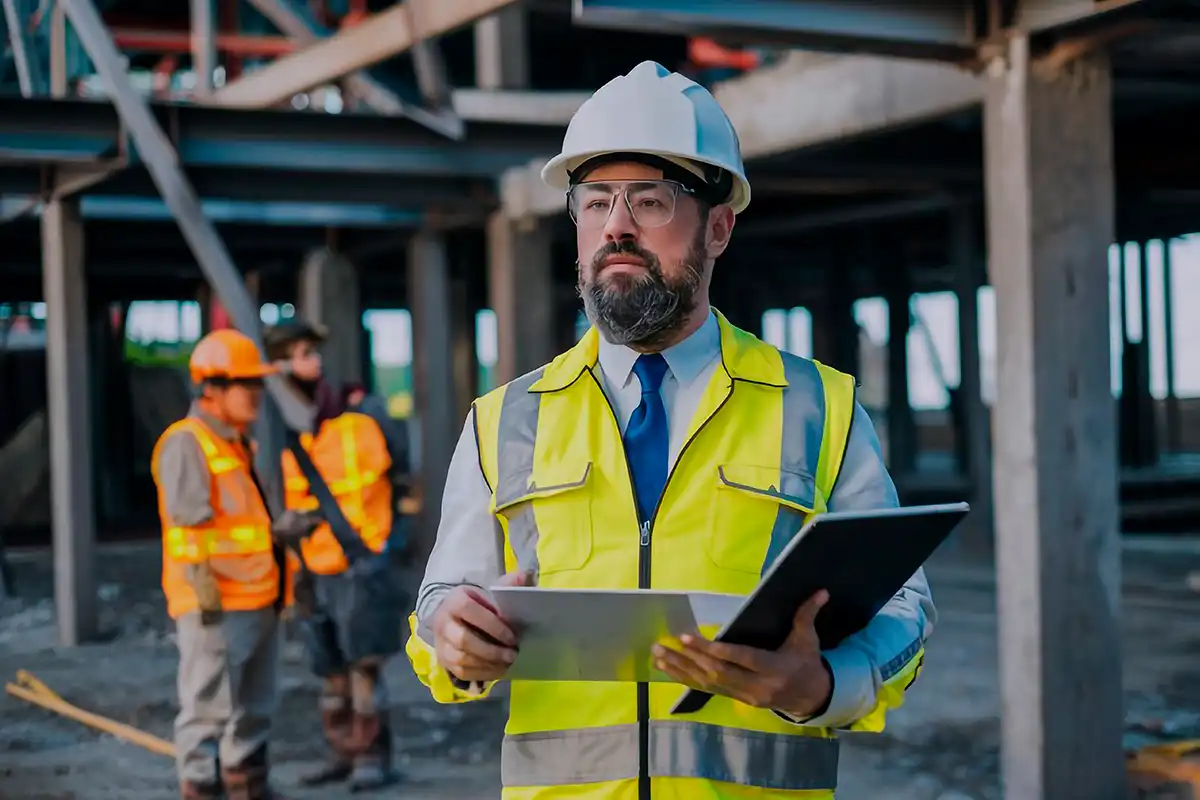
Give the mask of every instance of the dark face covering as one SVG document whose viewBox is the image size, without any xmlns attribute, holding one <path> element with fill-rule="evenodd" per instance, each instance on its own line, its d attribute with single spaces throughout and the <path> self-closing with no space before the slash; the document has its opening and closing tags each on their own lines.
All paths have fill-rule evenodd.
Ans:
<svg viewBox="0 0 1200 800">
<path fill-rule="evenodd" d="M 696 305 L 696 299 L 703 277 L 703 255 L 705 228 L 701 226 L 697 239 L 692 245 L 678 275 L 667 278 L 657 257 L 631 240 L 620 240 L 606 243 L 594 256 L 589 280 L 581 266 L 578 272 L 578 288 L 588 318 L 608 342 L 653 350 L 668 340 L 685 326 Z M 640 260 L 648 273 L 636 276 L 620 275 L 604 280 L 603 260 L 614 255 L 631 256 Z"/>
</svg>

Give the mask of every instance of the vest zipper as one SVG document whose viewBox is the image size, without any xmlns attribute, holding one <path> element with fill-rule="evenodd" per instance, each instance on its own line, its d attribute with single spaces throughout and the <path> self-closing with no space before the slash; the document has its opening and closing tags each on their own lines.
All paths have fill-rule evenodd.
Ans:
<svg viewBox="0 0 1200 800">
<path fill-rule="evenodd" d="M 640 520 L 639 533 L 639 567 L 638 589 L 651 589 L 651 531 L 672 476 L 690 445 L 726 405 L 733 393 L 734 385 L 732 381 L 729 392 L 716 408 L 684 443 L 669 471 L 662 491 L 648 520 Z M 637 686 L 637 712 L 639 732 L 638 800 L 651 800 L 649 769 L 649 683 L 639 682 Z M 614 407 L 592 369 L 588 368 L 589 374 L 606 401 L 619 436 L 622 440 L 619 421 Z M 633 473 L 626 451 L 621 447 L 625 459 L 635 511 L 638 507 L 636 491 L 633 481 Z"/>
</svg>

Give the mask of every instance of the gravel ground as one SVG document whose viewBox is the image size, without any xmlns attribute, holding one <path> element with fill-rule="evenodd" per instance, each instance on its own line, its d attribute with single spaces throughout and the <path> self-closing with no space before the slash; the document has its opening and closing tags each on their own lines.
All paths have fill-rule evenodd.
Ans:
<svg viewBox="0 0 1200 800">
<path fill-rule="evenodd" d="M 994 597 L 986 582 L 961 579 L 950 569 L 931 573 L 942 619 L 928 650 L 927 669 L 883 735 L 845 737 L 839 799 L 887 797 L 893 800 L 958 800 L 998 798 L 999 699 L 997 692 Z M 11 679 L 19 668 L 29 670 L 73 704 L 168 739 L 174 714 L 176 653 L 158 584 L 159 566 L 155 547 L 122 544 L 101 550 L 99 580 L 104 642 L 72 649 L 56 647 L 48 552 L 21 554 L 16 561 L 19 597 L 0 603 L 0 677 Z M 0 800 L 170 800 L 177 797 L 171 760 L 3 694 L 0 698 Z M 401 658 L 389 665 L 403 784 L 374 796 L 466 800 L 498 797 L 499 743 L 506 707 L 502 693 L 487 701 L 452 707 L 434 705 Z M 1127 706 L 1131 721 L 1200 737 L 1200 683 L 1195 681 L 1194 664 L 1200 648 L 1200 595 L 1133 589 L 1128 594 L 1124 620 Z M 297 800 L 350 798 L 336 790 L 305 791 L 296 787 L 298 774 L 308 769 L 322 752 L 316 709 L 317 681 L 308 675 L 299 645 L 289 641 L 285 658 L 282 707 L 273 749 L 278 787 Z"/>
</svg>

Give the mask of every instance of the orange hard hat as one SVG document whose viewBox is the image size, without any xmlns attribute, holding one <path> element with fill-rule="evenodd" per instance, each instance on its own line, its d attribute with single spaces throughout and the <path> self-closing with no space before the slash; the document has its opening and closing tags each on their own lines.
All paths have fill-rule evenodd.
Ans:
<svg viewBox="0 0 1200 800">
<path fill-rule="evenodd" d="M 265 363 L 257 347 L 249 337 L 233 329 L 220 329 L 201 338 L 194 347 L 189 364 L 191 379 L 197 383 L 211 379 L 242 380 L 259 379 L 279 371 L 275 366 Z"/>
</svg>

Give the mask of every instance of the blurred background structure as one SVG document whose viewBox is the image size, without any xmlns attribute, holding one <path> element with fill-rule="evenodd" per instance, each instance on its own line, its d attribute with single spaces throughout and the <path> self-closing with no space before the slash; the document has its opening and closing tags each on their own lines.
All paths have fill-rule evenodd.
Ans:
<svg viewBox="0 0 1200 800">
<path fill-rule="evenodd" d="M 735 322 L 784 348 L 857 374 L 905 504 L 970 499 L 977 509 L 958 546 L 998 556 L 1008 769 L 1037 782 L 1033 798 L 1089 778 L 1039 762 L 1046 741 L 1073 735 L 1087 754 L 1111 751 L 1120 705 L 1115 626 L 1119 538 L 1200 532 L 1200 227 L 1200 4 L 1192 0 L 884 0 L 831 3 L 812 0 L 190 0 L 3 0 L 0 51 L 0 529 L 8 546 L 55 542 L 59 634 L 70 643 L 95 634 L 95 542 L 158 535 L 148 453 L 160 432 L 187 409 L 186 357 L 200 335 L 255 310 L 263 323 L 302 314 L 334 328 L 326 359 L 333 379 L 365 381 L 406 424 L 417 449 L 421 548 L 431 546 L 446 465 L 471 398 L 548 360 L 581 334 L 571 227 L 561 198 L 537 177 L 587 93 L 648 58 L 710 86 L 737 126 L 755 195 L 715 276 L 714 303 Z M 1081 670 L 1093 674 L 1077 714 L 1060 708 Z"/>
</svg>

